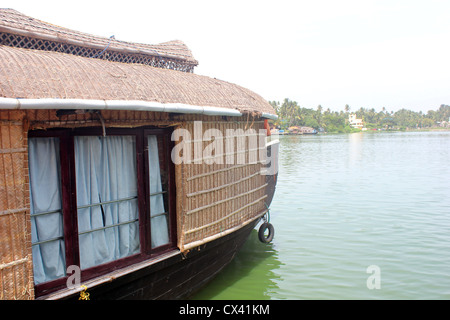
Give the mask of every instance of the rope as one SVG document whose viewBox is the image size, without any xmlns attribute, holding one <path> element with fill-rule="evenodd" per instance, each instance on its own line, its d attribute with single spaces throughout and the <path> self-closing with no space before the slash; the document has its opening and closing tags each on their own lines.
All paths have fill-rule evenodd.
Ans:
<svg viewBox="0 0 450 320">
<path fill-rule="evenodd" d="M 83 291 L 80 292 L 80 295 L 79 300 L 90 300 L 89 295 L 90 295 L 87 291 L 86 293 L 87 287 L 84 285 L 80 286 L 84 288 Z"/>
<path fill-rule="evenodd" d="M 99 53 L 91 57 L 92 58 L 96 58 L 100 56 L 108 49 L 110 45 L 112 40 L 116 38 L 115 37 L 113 34 L 109 39 L 108 45 Z"/>
<path fill-rule="evenodd" d="M 270 210 L 266 203 L 264 202 L 265 205 L 267 209 L 267 214 L 266 212 L 267 218 L 265 219 L 269 224 L 270 220 Z"/>
</svg>

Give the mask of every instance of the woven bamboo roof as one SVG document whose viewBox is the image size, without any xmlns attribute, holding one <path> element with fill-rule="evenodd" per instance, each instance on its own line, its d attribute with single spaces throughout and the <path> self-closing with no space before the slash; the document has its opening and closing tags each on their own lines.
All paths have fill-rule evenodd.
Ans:
<svg viewBox="0 0 450 320">
<path fill-rule="evenodd" d="M 257 113 L 276 114 L 268 102 L 260 96 L 250 90 L 231 83 L 192 73 L 176 71 L 165 68 L 159 68 L 144 64 L 114 62 L 101 59 L 95 59 L 59 52 L 40 50 L 34 50 L 13 47 L 9 45 L 0 45 L 0 97 L 7 98 L 38 99 L 75 99 L 98 100 L 114 100 L 156 102 L 166 104 L 182 104 L 205 107 L 216 107 L 233 109 L 243 113 Z M 0 12 L 1 26 L 14 24 L 18 27 L 19 22 L 3 21 L 5 16 L 10 17 L 17 16 L 17 11 L 1 9 Z M 38 27 L 33 22 L 33 26 L 26 26 L 27 30 L 33 30 Z M 80 33 L 74 33 L 69 36 L 78 37 Z M 0 29 L 0 39 L 4 29 Z"/>
<path fill-rule="evenodd" d="M 176 40 L 154 45 L 135 43 L 97 36 L 72 30 L 51 24 L 25 15 L 13 9 L 0 9 L 0 32 L 4 34 L 0 40 L 2 44 L 18 47 L 37 49 L 51 51 L 57 51 L 90 57 L 97 57 L 101 59 L 116 61 L 149 64 L 149 56 L 158 61 L 164 60 L 165 63 L 153 64 L 154 66 L 165 67 L 174 69 L 173 64 L 183 64 L 186 71 L 192 72 L 194 67 L 198 65 L 190 50 L 182 41 Z M 108 49 L 104 53 L 100 54 L 106 47 Z M 41 40 L 37 43 L 36 39 Z M 173 63 L 166 63 L 169 61 Z"/>
<path fill-rule="evenodd" d="M 67 99 L 122 100 L 152 101 L 162 103 L 178 103 L 197 106 L 208 106 L 235 109 L 241 112 L 275 113 L 268 102 L 254 92 L 234 84 L 204 76 L 194 74 L 152 67 L 147 65 L 127 64 L 87 58 L 58 53 L 0 46 L 0 97 L 11 98 L 42 99 L 46 98 Z"/>
</svg>

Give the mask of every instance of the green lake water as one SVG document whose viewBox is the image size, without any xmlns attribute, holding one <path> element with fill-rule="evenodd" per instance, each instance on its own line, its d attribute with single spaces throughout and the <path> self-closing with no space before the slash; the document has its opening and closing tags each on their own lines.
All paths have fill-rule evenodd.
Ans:
<svg viewBox="0 0 450 320">
<path fill-rule="evenodd" d="M 281 136 L 279 177 L 276 193 L 270 208 L 270 221 L 275 227 L 275 239 L 268 245 L 259 242 L 256 228 L 235 259 L 217 277 L 193 297 L 193 299 L 221 299 L 225 300 L 260 299 L 450 299 L 450 132 L 365 132 L 352 134 L 301 136 Z"/>
</svg>

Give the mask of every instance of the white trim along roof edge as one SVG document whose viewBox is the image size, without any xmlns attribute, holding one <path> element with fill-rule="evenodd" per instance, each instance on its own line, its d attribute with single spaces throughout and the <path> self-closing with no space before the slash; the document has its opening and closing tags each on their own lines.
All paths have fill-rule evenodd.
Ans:
<svg viewBox="0 0 450 320">
<path fill-rule="evenodd" d="M 99 100 L 77 99 L 57 99 L 53 98 L 39 99 L 5 98 L 0 96 L 0 109 L 13 109 L 17 110 L 28 109 L 86 109 L 109 110 L 122 110 L 147 111 L 181 113 L 200 114 L 215 116 L 242 116 L 242 113 L 235 109 L 206 106 L 197 106 L 178 103 L 163 103 L 147 101 L 127 100 Z M 279 118 L 276 114 L 262 113 L 262 118 L 275 119 Z"/>
</svg>

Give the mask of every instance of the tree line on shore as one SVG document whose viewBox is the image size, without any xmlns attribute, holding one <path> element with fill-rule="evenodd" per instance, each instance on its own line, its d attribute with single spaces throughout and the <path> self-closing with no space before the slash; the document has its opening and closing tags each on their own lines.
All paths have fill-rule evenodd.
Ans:
<svg viewBox="0 0 450 320">
<path fill-rule="evenodd" d="M 295 101 L 286 98 L 283 102 L 273 101 L 269 101 L 276 111 L 279 118 L 272 123 L 279 128 L 285 130 L 293 126 L 300 126 L 311 127 L 319 131 L 346 133 L 360 131 L 360 129 L 352 128 L 349 122 L 349 114 L 356 114 L 357 118 L 363 120 L 364 127 L 368 129 L 403 130 L 410 129 L 438 127 L 450 121 L 450 106 L 442 104 L 436 111 L 430 110 L 426 113 L 409 110 L 405 109 L 401 109 L 395 112 L 386 110 L 384 107 L 380 111 L 362 107 L 357 110 L 352 111 L 349 105 L 345 105 L 344 110 L 339 111 L 331 111 L 328 107 L 325 111 L 320 104 L 316 110 L 302 107 Z"/>
</svg>

